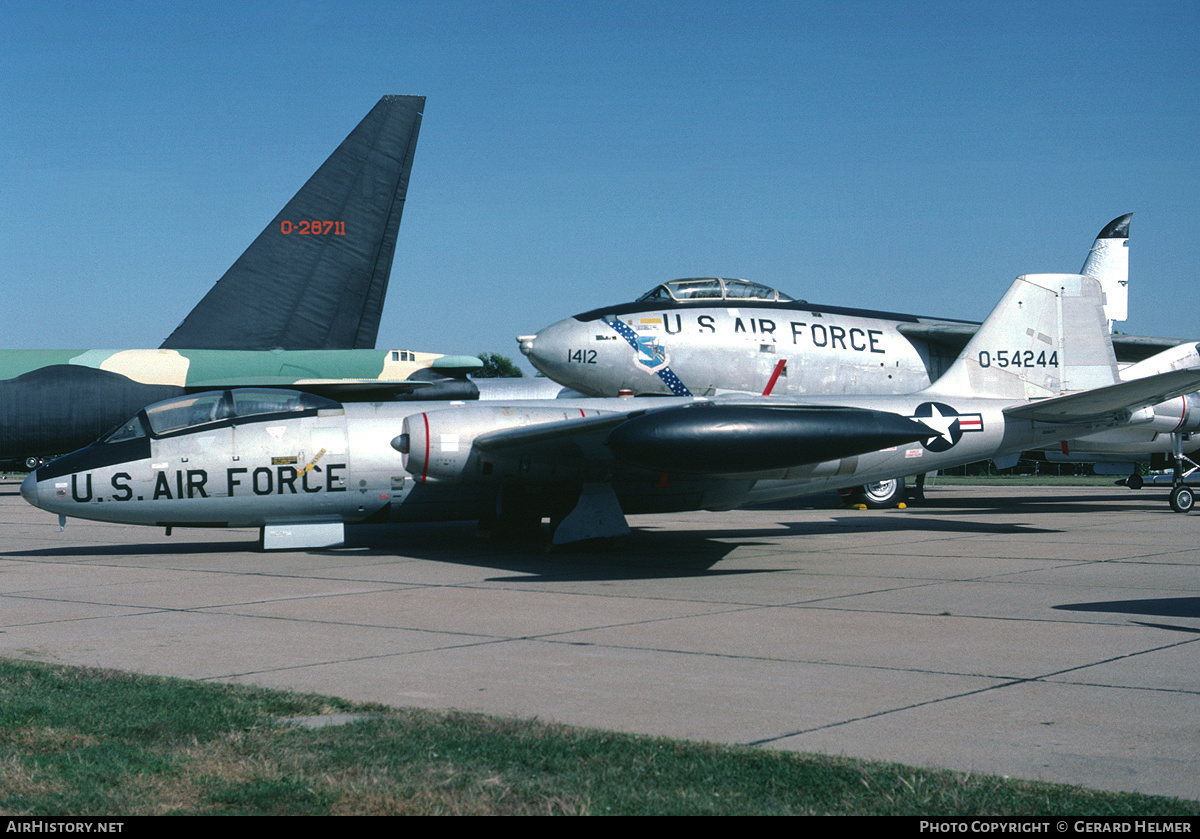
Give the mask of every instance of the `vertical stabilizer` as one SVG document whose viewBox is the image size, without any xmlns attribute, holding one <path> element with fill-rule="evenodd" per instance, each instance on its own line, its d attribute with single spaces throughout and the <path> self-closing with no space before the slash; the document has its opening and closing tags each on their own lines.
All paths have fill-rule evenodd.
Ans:
<svg viewBox="0 0 1200 839">
<path fill-rule="evenodd" d="M 1104 295 L 1097 280 L 1087 276 L 1066 274 L 1034 274 L 1019 276 L 949 370 L 927 390 L 937 394 L 1034 400 L 1110 385 L 1117 381 L 1117 367 L 1104 310 Z"/>
<path fill-rule="evenodd" d="M 1113 322 L 1127 320 L 1129 267 L 1128 246 L 1129 230 L 1132 214 L 1126 214 L 1111 221 L 1098 235 L 1079 274 L 1096 278 L 1100 283 L 1105 295 L 1105 311 L 1110 330 Z"/>
<path fill-rule="evenodd" d="M 337 349 L 374 348 L 425 101 L 421 96 L 384 96 L 166 340 L 163 349 Z"/>
</svg>

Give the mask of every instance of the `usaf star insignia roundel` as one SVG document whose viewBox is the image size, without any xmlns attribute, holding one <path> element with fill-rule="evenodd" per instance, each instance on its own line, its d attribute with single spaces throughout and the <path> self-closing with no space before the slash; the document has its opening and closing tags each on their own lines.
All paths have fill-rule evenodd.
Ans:
<svg viewBox="0 0 1200 839">
<path fill-rule="evenodd" d="M 948 450 L 958 443 L 964 432 L 983 431 L 982 414 L 960 414 L 952 407 L 943 403 L 933 402 L 924 402 L 916 408 L 911 418 L 924 424 L 938 433 L 923 442 L 923 447 L 932 452 L 942 452 Z"/>
</svg>

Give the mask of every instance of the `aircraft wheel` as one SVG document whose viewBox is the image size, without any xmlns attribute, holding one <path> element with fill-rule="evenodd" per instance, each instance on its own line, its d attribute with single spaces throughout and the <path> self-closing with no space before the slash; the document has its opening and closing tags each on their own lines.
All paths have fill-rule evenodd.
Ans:
<svg viewBox="0 0 1200 839">
<path fill-rule="evenodd" d="M 863 504 L 872 509 L 882 509 L 894 507 L 904 500 L 905 488 L 904 478 L 897 478 L 871 483 L 858 488 L 853 496 L 857 502 Z"/>
<path fill-rule="evenodd" d="M 41 464 L 41 458 L 34 456 L 25 457 L 24 464 L 27 471 L 31 472 L 37 469 Z"/>
<path fill-rule="evenodd" d="M 1191 488 L 1185 485 L 1179 485 L 1174 488 L 1170 495 L 1170 506 L 1175 512 L 1184 513 L 1188 512 L 1193 508 L 1195 499 Z"/>
<path fill-rule="evenodd" d="M 1142 488 L 1143 484 L 1143 480 L 1141 476 L 1137 474 L 1132 474 L 1126 480 L 1126 486 L 1131 489 L 1137 490 Z"/>
</svg>

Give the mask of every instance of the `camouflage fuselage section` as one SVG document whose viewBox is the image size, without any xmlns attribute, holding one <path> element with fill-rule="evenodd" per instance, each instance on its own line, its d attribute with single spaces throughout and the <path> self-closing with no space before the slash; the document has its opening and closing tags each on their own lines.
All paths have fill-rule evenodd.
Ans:
<svg viewBox="0 0 1200 839">
<path fill-rule="evenodd" d="M 233 378 L 310 379 L 374 379 L 400 382 L 443 356 L 438 354 L 391 350 L 278 350 L 256 351 L 140 349 L 93 350 L 7 350 L 0 352 L 0 380 L 13 379 L 45 367 L 68 365 L 116 373 L 137 383 L 188 388 L 217 387 Z"/>
<path fill-rule="evenodd" d="M 9 350 L 0 352 L 0 459 L 59 454 L 87 445 L 149 404 L 187 392 L 229 386 L 303 386 L 341 382 L 404 382 L 420 371 L 433 367 L 445 356 L 402 350 L 302 350 L 237 351 L 140 349 L 134 350 Z"/>
</svg>

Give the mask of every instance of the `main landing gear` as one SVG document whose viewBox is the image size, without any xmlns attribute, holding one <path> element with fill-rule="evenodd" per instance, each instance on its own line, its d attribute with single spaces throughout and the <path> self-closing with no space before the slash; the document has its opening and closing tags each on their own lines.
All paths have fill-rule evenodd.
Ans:
<svg viewBox="0 0 1200 839">
<path fill-rule="evenodd" d="M 870 509 L 882 509 L 894 507 L 905 499 L 905 478 L 898 478 L 880 481 L 864 485 L 855 489 L 851 495 L 854 502 L 863 504 Z"/>
<path fill-rule="evenodd" d="M 1200 466 L 1182 453 L 1183 433 L 1172 433 L 1172 449 L 1174 457 L 1173 487 L 1169 497 L 1170 506 L 1175 512 L 1187 513 L 1193 508 L 1195 501 L 1194 491 L 1184 482 L 1185 478 L 1194 473 Z M 1184 470 L 1185 461 L 1188 465 L 1188 469 Z"/>
<path fill-rule="evenodd" d="M 896 507 L 907 501 L 918 503 L 925 501 L 924 489 L 927 473 L 919 473 L 915 479 L 915 486 L 907 489 L 904 477 L 880 481 L 845 490 L 839 491 L 850 505 L 860 504 L 869 509 L 884 509 Z"/>
</svg>

